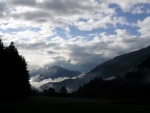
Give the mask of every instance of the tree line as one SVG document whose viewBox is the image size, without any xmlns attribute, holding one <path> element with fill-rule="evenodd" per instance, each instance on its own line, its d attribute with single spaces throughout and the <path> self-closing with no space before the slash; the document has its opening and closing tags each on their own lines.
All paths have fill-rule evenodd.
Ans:
<svg viewBox="0 0 150 113">
<path fill-rule="evenodd" d="M 30 95 L 31 90 L 30 89 L 29 77 L 29 73 L 27 69 L 27 63 L 25 59 L 21 54 L 20 56 L 16 47 L 15 47 L 13 42 L 11 42 L 9 46 L 5 47 L 1 39 L 0 40 L 0 76 L 0 84 L 1 90 L 0 95 L 1 93 L 0 99 L 3 100 L 7 100 L 20 99 L 25 98 Z"/>
<path fill-rule="evenodd" d="M 51 87 L 47 89 L 44 89 L 42 92 L 37 90 L 38 89 L 32 89 L 31 94 L 33 96 L 41 96 L 54 97 L 74 97 L 73 94 L 74 93 L 69 93 L 67 90 L 66 86 L 64 86 L 60 87 L 61 88 L 57 91 L 53 88 Z"/>
</svg>

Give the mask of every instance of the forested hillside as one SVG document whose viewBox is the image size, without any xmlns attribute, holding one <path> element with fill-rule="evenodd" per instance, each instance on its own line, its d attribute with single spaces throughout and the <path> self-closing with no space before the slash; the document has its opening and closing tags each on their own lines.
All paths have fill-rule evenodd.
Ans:
<svg viewBox="0 0 150 113">
<path fill-rule="evenodd" d="M 77 92 L 76 93 L 77 96 L 82 97 L 108 99 L 148 99 L 150 94 L 150 57 L 147 58 L 147 59 L 137 66 L 135 70 L 133 71 L 128 72 L 123 76 L 118 75 L 115 79 L 109 80 L 105 80 L 101 78 L 96 78 L 88 83 L 79 88 Z"/>
</svg>

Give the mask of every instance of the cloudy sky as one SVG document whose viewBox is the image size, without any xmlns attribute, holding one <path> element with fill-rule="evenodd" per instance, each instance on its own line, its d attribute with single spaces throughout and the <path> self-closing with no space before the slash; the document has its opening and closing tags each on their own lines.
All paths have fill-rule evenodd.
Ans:
<svg viewBox="0 0 150 113">
<path fill-rule="evenodd" d="M 119 55 L 139 49 L 150 45 L 150 0 L 0 0 L 0 37 L 6 46 L 12 41 L 14 41 L 15 45 L 18 49 L 19 53 L 25 57 L 27 61 L 29 66 L 29 70 L 40 67 L 58 65 L 60 65 L 66 68 L 86 72 L 90 70 L 99 64 L 107 60 Z"/>
</svg>

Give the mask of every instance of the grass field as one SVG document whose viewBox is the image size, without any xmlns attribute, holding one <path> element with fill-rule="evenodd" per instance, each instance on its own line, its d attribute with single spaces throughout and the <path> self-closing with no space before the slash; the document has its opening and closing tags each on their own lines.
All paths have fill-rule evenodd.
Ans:
<svg viewBox="0 0 150 113">
<path fill-rule="evenodd" d="M 58 98 L 39 97 L 30 97 L 29 99 L 13 102 L 0 102 L 0 113 L 150 113 L 150 104 L 138 104 L 134 103 L 130 104 L 124 104 L 114 103 L 114 101 L 110 100 L 100 100 L 84 99 Z"/>
</svg>

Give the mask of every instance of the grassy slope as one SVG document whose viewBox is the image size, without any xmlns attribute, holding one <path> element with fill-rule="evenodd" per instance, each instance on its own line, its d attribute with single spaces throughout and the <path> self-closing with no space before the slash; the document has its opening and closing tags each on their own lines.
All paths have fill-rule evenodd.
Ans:
<svg viewBox="0 0 150 113">
<path fill-rule="evenodd" d="M 0 113 L 149 113 L 150 104 L 113 104 L 112 105 L 113 101 L 105 100 L 99 100 L 81 99 L 75 99 L 57 98 L 38 97 L 30 97 L 29 99 L 15 102 L 0 102 Z"/>
</svg>

